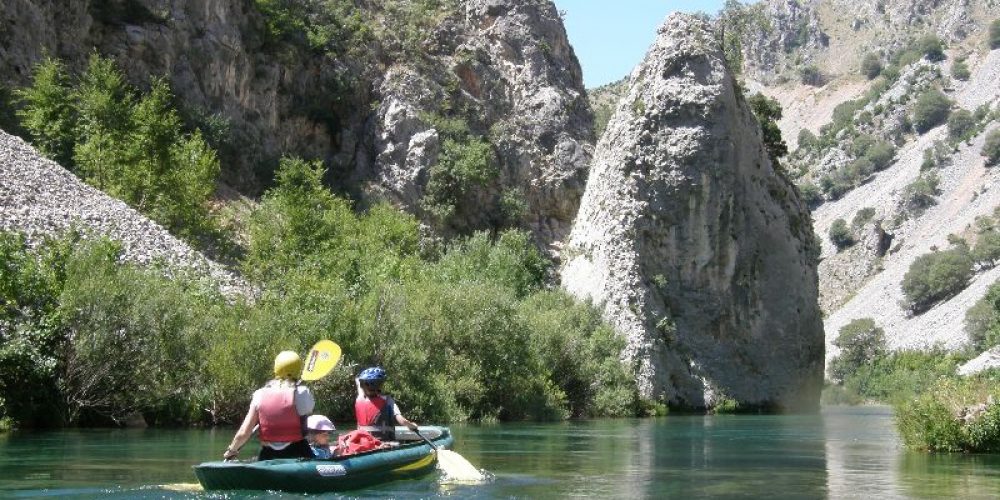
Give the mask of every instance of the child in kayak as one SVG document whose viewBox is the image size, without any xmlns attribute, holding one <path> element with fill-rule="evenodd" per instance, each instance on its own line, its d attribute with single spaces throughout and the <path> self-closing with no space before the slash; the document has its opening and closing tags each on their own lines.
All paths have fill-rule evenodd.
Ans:
<svg viewBox="0 0 1000 500">
<path fill-rule="evenodd" d="M 307 422 L 307 439 L 316 459 L 329 459 L 339 455 L 339 450 L 337 446 L 331 447 L 330 443 L 331 432 L 336 430 L 334 425 L 328 418 L 323 415 L 314 414 L 308 417 Z"/>
<path fill-rule="evenodd" d="M 380 367 L 371 367 L 366 369 L 356 378 L 357 394 L 355 405 L 355 411 L 358 429 L 366 431 L 383 442 L 389 442 L 396 441 L 395 432 L 395 425 L 403 425 L 416 432 L 419 426 L 404 417 L 392 397 L 382 393 L 382 386 L 386 378 L 386 371 Z"/>
</svg>

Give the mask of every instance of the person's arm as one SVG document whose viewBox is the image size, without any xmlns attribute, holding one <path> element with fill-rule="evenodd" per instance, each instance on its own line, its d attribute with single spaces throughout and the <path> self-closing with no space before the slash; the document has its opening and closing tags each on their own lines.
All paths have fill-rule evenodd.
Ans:
<svg viewBox="0 0 1000 500">
<path fill-rule="evenodd" d="M 357 399 L 363 399 L 365 396 L 364 390 L 362 388 L 360 380 L 357 376 L 355 380 L 357 391 Z"/>
<path fill-rule="evenodd" d="M 241 426 L 234 437 L 231 443 L 224 453 L 223 458 L 229 460 L 236 458 L 240 450 L 253 434 L 253 430 L 258 423 L 258 419 L 257 408 L 252 403 Z"/>
<path fill-rule="evenodd" d="M 396 422 L 400 425 L 406 426 L 408 428 L 412 431 L 417 431 L 418 427 L 417 423 L 412 422 L 407 419 L 397 410 L 395 417 Z"/>
</svg>

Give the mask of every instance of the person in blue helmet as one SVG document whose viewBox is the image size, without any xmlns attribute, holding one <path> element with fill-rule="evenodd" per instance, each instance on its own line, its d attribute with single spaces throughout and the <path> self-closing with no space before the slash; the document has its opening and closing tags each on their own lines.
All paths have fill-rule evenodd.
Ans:
<svg viewBox="0 0 1000 500">
<path fill-rule="evenodd" d="M 369 367 L 362 371 L 356 379 L 357 395 L 355 406 L 355 411 L 358 429 L 366 431 L 382 441 L 395 441 L 395 424 L 405 426 L 413 431 L 417 430 L 418 426 L 404 417 L 392 397 L 382 393 L 382 387 L 387 375 L 382 367 Z"/>
</svg>

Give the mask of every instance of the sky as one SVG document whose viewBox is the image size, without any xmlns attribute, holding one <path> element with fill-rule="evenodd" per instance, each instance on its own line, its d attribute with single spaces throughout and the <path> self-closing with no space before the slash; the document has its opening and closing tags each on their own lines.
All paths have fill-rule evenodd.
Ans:
<svg viewBox="0 0 1000 500">
<path fill-rule="evenodd" d="M 565 22 L 571 44 L 582 66 L 585 86 L 591 88 L 615 81 L 627 76 L 642 59 L 655 37 L 657 28 L 669 13 L 679 10 L 689 12 L 703 11 L 714 15 L 721 7 L 724 0 L 616 0 L 553 0 L 559 10 L 565 12 Z"/>
</svg>

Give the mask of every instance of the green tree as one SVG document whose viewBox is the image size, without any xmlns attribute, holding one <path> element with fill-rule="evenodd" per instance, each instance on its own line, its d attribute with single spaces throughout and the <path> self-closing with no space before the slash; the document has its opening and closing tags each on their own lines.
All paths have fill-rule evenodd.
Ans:
<svg viewBox="0 0 1000 500">
<path fill-rule="evenodd" d="M 925 57 L 929 60 L 935 62 L 944 60 L 945 58 L 944 50 L 945 46 L 943 41 L 935 35 L 931 34 L 927 34 L 918 39 L 915 45 L 916 49 Z"/>
<path fill-rule="evenodd" d="M 838 250 L 842 250 L 853 245 L 855 240 L 853 235 L 845 220 L 841 218 L 838 218 L 832 223 L 828 234 L 831 241 L 836 246 Z"/>
<path fill-rule="evenodd" d="M 126 136 L 131 127 L 130 112 L 135 96 L 112 61 L 93 54 L 74 94 L 79 114 L 74 160 L 81 176 L 90 183 L 116 197 L 121 194 L 118 190 L 121 186 L 116 180 L 123 179 L 131 159 L 128 155 Z"/>
<path fill-rule="evenodd" d="M 861 66 L 861 73 L 870 80 L 878 77 L 881 73 L 883 68 L 881 59 L 876 53 L 869 53 L 862 59 Z"/>
<path fill-rule="evenodd" d="M 68 77 L 61 62 L 51 58 L 46 58 L 34 68 L 33 81 L 31 87 L 15 91 L 15 95 L 24 106 L 17 113 L 22 125 L 28 132 L 34 146 L 43 154 L 65 167 L 72 168 L 72 157 L 77 117 L 77 112 Z"/>
<path fill-rule="evenodd" d="M 839 355 L 832 360 L 829 367 L 831 379 L 839 383 L 843 383 L 846 377 L 856 372 L 863 366 L 870 363 L 886 353 L 885 335 L 884 330 L 877 326 L 872 318 L 860 318 L 852 321 L 840 329 L 837 339 L 832 343 L 841 350 Z"/>
<path fill-rule="evenodd" d="M 989 166 L 1000 164 L 1000 128 L 997 128 L 987 134 L 981 154 L 986 157 L 986 165 Z"/>
<path fill-rule="evenodd" d="M 777 100 L 770 98 L 758 92 L 750 97 L 748 102 L 761 128 L 765 146 L 773 163 L 777 166 L 781 157 L 785 156 L 788 152 L 788 148 L 782 137 L 777 122 L 782 118 L 782 109 Z"/>
<path fill-rule="evenodd" d="M 798 187 L 803 200 L 808 206 L 813 207 L 820 205 L 823 201 L 822 192 L 816 185 L 810 182 L 807 182 Z"/>
<path fill-rule="evenodd" d="M 923 133 L 946 121 L 950 116 L 952 101 L 940 91 L 932 89 L 925 92 L 918 98 L 913 109 L 913 116 L 912 120 L 915 130 L 920 133 Z"/>
<path fill-rule="evenodd" d="M 906 300 L 907 309 L 919 314 L 938 302 L 952 297 L 964 289 L 973 275 L 973 261 L 966 247 L 958 247 L 949 250 L 934 252 L 920 256 L 911 265 L 900 284 Z"/>
<path fill-rule="evenodd" d="M 988 38 L 988 44 L 991 49 L 995 49 L 1000 48 L 1000 19 L 996 19 L 989 25 Z"/>
</svg>

